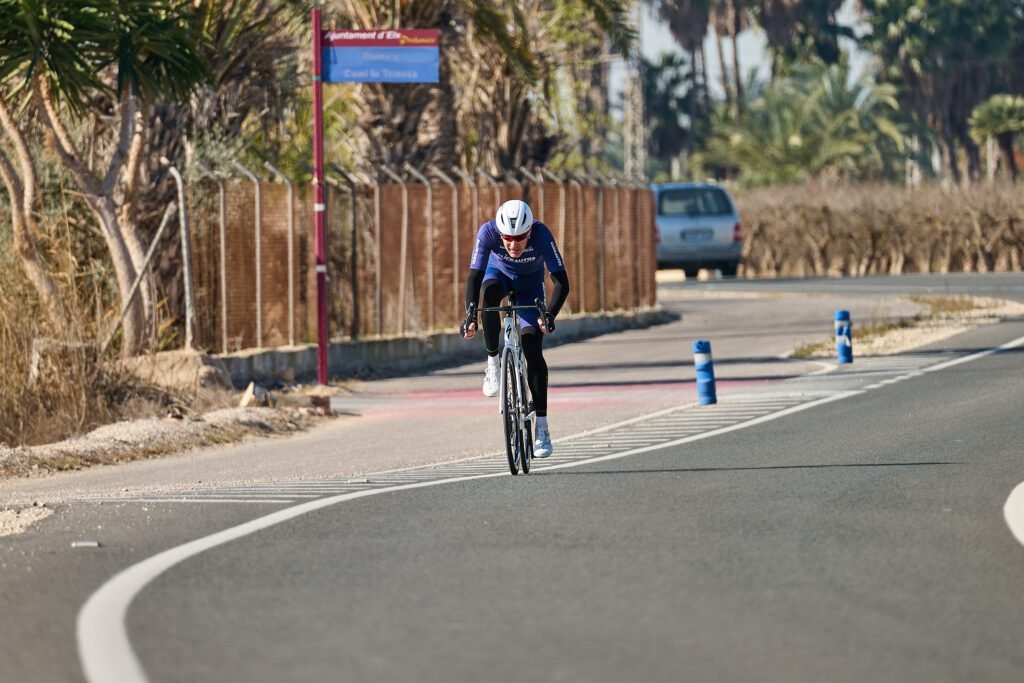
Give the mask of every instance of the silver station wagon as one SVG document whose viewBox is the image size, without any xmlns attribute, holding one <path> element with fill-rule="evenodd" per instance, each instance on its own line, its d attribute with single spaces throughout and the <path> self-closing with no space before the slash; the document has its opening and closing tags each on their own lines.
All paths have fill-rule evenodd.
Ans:
<svg viewBox="0 0 1024 683">
<path fill-rule="evenodd" d="M 658 268 L 681 268 L 689 278 L 695 276 L 700 268 L 719 269 L 723 276 L 735 276 L 740 262 L 743 240 L 739 213 L 727 191 L 718 185 L 710 183 L 677 182 L 652 185 L 656 223 L 659 240 L 657 247 Z"/>
</svg>

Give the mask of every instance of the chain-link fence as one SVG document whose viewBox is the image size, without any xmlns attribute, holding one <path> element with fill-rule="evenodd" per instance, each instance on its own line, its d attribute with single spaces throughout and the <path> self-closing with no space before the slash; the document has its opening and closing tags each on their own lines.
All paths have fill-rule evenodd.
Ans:
<svg viewBox="0 0 1024 683">
<path fill-rule="evenodd" d="M 655 235 L 652 199 L 647 185 L 623 181 L 562 179 L 547 172 L 528 181 L 501 182 L 432 170 L 430 177 L 411 168 L 398 182 L 370 183 L 332 177 L 327 187 L 328 313 L 330 339 L 414 335 L 456 327 L 464 315 L 465 281 L 476 232 L 505 199 L 524 198 L 553 233 L 565 259 L 572 289 L 563 311 L 575 313 L 631 309 L 655 304 Z M 196 301 L 196 346 L 217 352 L 308 343 L 316 339 L 316 280 L 311 187 L 272 182 L 209 179 L 191 187 Z"/>
</svg>

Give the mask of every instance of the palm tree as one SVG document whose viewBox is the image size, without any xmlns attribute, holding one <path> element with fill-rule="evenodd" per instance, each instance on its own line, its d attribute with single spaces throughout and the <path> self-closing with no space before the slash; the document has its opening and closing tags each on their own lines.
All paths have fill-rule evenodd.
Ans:
<svg viewBox="0 0 1024 683">
<path fill-rule="evenodd" d="M 1018 171 L 1014 151 L 1014 137 L 1019 133 L 1024 132 L 1024 96 L 997 93 L 975 108 L 969 120 L 971 134 L 979 143 L 990 136 L 995 138 L 1003 158 L 1004 167 L 1009 170 L 1011 181 L 1017 182 Z"/>
<path fill-rule="evenodd" d="M 594 57 L 603 51 L 590 35 L 597 32 L 599 41 L 607 40 L 614 49 L 628 52 L 635 41 L 635 33 L 626 18 L 628 3 L 623 0 L 534 0 L 527 2 L 472 0 L 413 0 L 399 4 L 400 17 L 391 16 L 397 4 L 390 0 L 336 0 L 332 7 L 340 18 L 359 28 L 386 25 L 441 27 L 440 83 L 436 84 L 362 84 L 355 87 L 359 122 L 357 137 L 348 145 L 361 149 L 368 165 L 407 161 L 420 167 L 430 162 L 446 167 L 449 159 L 464 166 L 498 173 L 531 161 L 544 162 L 554 150 L 550 127 L 564 121 L 558 102 L 566 97 L 588 101 L 600 114 L 606 107 L 592 91 L 595 82 L 601 88 L 602 77 Z M 565 84 L 583 81 L 583 93 L 574 91 Z M 560 75 L 574 69 L 581 79 L 567 79 Z M 581 123 L 573 116 L 570 121 L 579 128 Z M 566 107 L 575 114 L 581 107 Z"/>
<path fill-rule="evenodd" d="M 142 265 L 143 251 L 137 220 L 138 181 L 145 135 L 144 104 L 160 96 L 184 99 L 207 71 L 195 52 L 200 37 L 190 29 L 188 18 L 192 3 L 167 0 L 117 0 L 89 5 L 71 0 L 25 0 L 0 5 L 0 79 L 5 85 L 0 103 L 0 123 L 18 159 L 17 175 L 12 164 L 0 162 L 12 205 L 21 209 L 22 246 L 34 241 L 35 161 L 28 152 L 27 123 L 14 120 L 13 112 L 32 103 L 49 148 L 74 180 L 98 222 L 112 260 L 123 305 L 128 306 L 127 294 Z M 113 112 L 118 124 L 107 145 L 106 159 L 102 165 L 90 165 L 73 133 L 73 125 L 86 112 L 98 109 L 104 117 Z M 122 351 L 130 354 L 142 347 L 155 307 L 149 288 L 143 286 L 125 321 Z M 29 275 L 54 319 L 62 317 L 49 287 L 36 276 Z M 28 246 L 19 249 L 27 272 L 37 271 Z"/>
<path fill-rule="evenodd" d="M 851 29 L 836 25 L 836 14 L 845 0 L 753 0 L 753 8 L 759 24 L 766 34 L 769 49 L 772 55 L 772 67 L 771 72 L 773 79 L 784 70 L 786 66 L 802 59 L 820 59 L 828 63 L 836 63 L 840 55 L 837 38 L 841 35 L 852 37 Z"/>
<path fill-rule="evenodd" d="M 676 42 L 689 56 L 691 67 L 690 71 L 692 96 L 689 101 L 691 126 L 705 110 L 709 109 L 710 96 L 708 92 L 706 62 L 704 58 L 704 38 L 707 33 L 710 19 L 712 0 L 644 0 L 650 5 L 656 7 L 659 17 L 667 23 L 670 32 Z M 687 141 L 687 157 L 693 153 L 692 136 Z M 727 96 L 730 89 L 726 88 Z"/>
<path fill-rule="evenodd" d="M 829 66 L 819 62 L 797 68 L 788 76 L 778 80 L 753 102 L 743 117 L 734 120 L 728 112 L 720 112 L 715 120 L 714 133 L 706 148 L 698 157 L 698 164 L 739 169 L 745 182 L 752 185 L 793 182 L 824 176 L 870 176 L 880 174 L 889 162 L 878 157 L 886 150 L 893 150 L 892 156 L 901 149 L 903 136 L 893 121 L 896 112 L 894 92 L 888 87 L 878 87 L 865 80 L 849 85 L 848 67 L 844 63 Z"/>
<path fill-rule="evenodd" d="M 744 106 L 743 77 L 739 57 L 738 39 L 740 33 L 748 28 L 750 23 L 748 9 L 745 5 L 745 0 L 716 0 L 712 6 L 712 22 L 716 35 L 716 42 L 722 74 L 722 82 L 727 101 L 732 107 L 735 115 L 740 115 Z M 729 70 L 726 65 L 721 44 L 721 36 L 730 37 L 732 56 L 732 87 L 730 87 Z"/>
<path fill-rule="evenodd" d="M 944 162 L 954 182 L 960 182 L 963 175 L 958 161 L 961 149 L 966 150 L 968 180 L 980 176 L 980 152 L 969 132 L 969 119 L 975 107 L 1004 84 L 1019 79 L 1019 61 L 1013 58 L 1020 41 L 1019 2 L 1015 0 L 987 0 L 983 2 L 957 2 L 953 0 L 933 0 L 926 11 L 914 0 L 860 0 L 861 14 L 871 30 L 863 44 L 874 52 L 882 66 L 880 78 L 898 87 L 903 109 L 929 126 L 944 143 Z"/>
<path fill-rule="evenodd" d="M 694 102 L 698 95 L 692 88 L 690 70 L 694 68 L 682 54 L 663 54 L 657 63 L 644 65 L 644 97 L 649 146 L 652 160 L 659 162 L 661 173 L 671 172 L 671 164 L 683 151 L 694 147 L 694 140 L 702 135 L 702 121 L 707 117 L 703 111 L 699 116 L 692 116 L 698 104 Z"/>
</svg>

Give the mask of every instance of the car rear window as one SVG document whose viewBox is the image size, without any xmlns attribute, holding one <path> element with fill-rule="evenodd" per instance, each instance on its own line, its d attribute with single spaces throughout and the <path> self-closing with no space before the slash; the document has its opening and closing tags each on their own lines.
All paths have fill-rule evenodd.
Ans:
<svg viewBox="0 0 1024 683">
<path fill-rule="evenodd" d="M 659 215 L 668 216 L 725 215 L 732 213 L 732 208 L 724 191 L 717 188 L 679 188 L 662 190 L 659 194 Z"/>
</svg>

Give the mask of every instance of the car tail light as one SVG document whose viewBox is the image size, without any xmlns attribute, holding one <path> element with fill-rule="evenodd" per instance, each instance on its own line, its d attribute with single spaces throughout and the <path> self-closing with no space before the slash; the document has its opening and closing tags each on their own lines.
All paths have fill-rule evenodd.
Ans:
<svg viewBox="0 0 1024 683">
<path fill-rule="evenodd" d="M 741 224 L 738 222 L 734 225 L 733 238 L 733 242 L 743 242 L 743 237 Z"/>
</svg>

